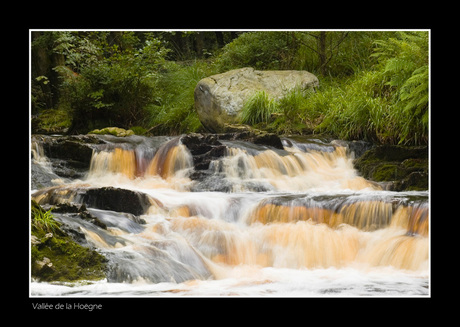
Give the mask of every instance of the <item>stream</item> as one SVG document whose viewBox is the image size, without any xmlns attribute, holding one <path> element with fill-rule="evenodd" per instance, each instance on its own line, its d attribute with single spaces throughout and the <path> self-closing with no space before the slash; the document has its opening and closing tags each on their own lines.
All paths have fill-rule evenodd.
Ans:
<svg viewBox="0 0 460 327">
<path fill-rule="evenodd" d="M 31 197 L 41 205 L 82 204 L 105 228 L 77 217 L 70 212 L 53 212 L 54 218 L 83 237 L 81 244 L 96 249 L 108 259 L 107 278 L 98 282 L 48 283 L 31 280 L 30 296 L 149 297 L 211 297 L 224 296 L 257 297 L 426 297 L 430 295 L 430 264 L 429 191 L 396 192 L 384 190 L 383 186 L 360 177 L 353 165 L 356 150 L 347 142 L 334 140 L 282 138 L 282 149 L 240 140 L 218 140 L 203 150 L 186 142 L 184 137 L 94 136 L 97 141 L 84 146 L 89 150 L 87 163 L 76 169 L 65 155 L 52 153 L 50 145 L 60 140 L 60 136 L 31 135 Z"/>
</svg>

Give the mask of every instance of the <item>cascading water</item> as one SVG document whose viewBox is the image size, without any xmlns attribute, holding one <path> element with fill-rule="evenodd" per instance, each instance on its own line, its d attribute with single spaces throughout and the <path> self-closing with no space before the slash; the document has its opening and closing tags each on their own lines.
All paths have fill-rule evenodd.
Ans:
<svg viewBox="0 0 460 327">
<path fill-rule="evenodd" d="M 196 158 L 179 138 L 167 139 L 129 137 L 124 140 L 101 136 L 103 144 L 93 144 L 93 154 L 85 179 L 55 180 L 45 187 L 32 191 L 32 198 L 42 205 L 55 205 L 65 203 L 86 204 L 91 214 L 104 224 L 104 228 L 64 213 L 55 213 L 56 219 L 84 235 L 87 242 L 109 258 L 109 268 L 106 281 L 75 287 L 32 282 L 31 295 L 59 295 L 76 294 L 93 296 L 117 294 L 152 296 L 186 295 L 197 296 L 237 295 L 242 296 L 429 296 L 429 215 L 428 192 L 392 192 L 382 190 L 380 186 L 359 176 L 353 166 L 353 155 L 345 146 L 331 142 L 298 143 L 287 139 L 283 141 L 284 151 L 240 141 L 222 141 L 226 148 L 224 155 L 211 161 L 202 179 L 192 179 Z M 54 174 L 40 147 L 40 140 L 32 142 L 34 157 L 33 165 L 43 166 L 49 174 Z M 122 200 L 130 198 L 130 206 L 123 207 Z"/>
</svg>

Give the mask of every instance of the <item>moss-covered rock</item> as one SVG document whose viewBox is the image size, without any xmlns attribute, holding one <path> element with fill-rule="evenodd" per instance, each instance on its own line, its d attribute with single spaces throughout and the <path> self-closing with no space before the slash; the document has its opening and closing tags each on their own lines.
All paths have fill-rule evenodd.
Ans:
<svg viewBox="0 0 460 327">
<path fill-rule="evenodd" d="M 83 280 L 99 280 L 106 278 L 106 265 L 107 259 L 96 251 L 78 244 L 60 228 L 55 228 L 53 232 L 39 228 L 34 224 L 32 229 L 31 242 L 31 276 L 41 281 L 56 281 L 65 282 Z M 39 210 L 44 210 L 37 204 L 32 201 L 32 222 L 36 219 L 35 216 Z"/>
<path fill-rule="evenodd" d="M 105 127 L 107 128 L 100 129 L 96 129 L 92 131 L 91 130 L 88 134 L 108 135 L 113 135 L 119 137 L 124 137 L 136 134 L 130 129 L 127 130 L 122 128 L 116 127 Z"/>
<path fill-rule="evenodd" d="M 391 189 L 396 191 L 413 190 L 428 190 L 428 147 L 424 146 L 416 147 L 381 145 L 373 148 L 365 152 L 362 156 L 355 160 L 354 166 L 364 178 L 379 182 L 390 182 Z"/>
<path fill-rule="evenodd" d="M 404 177 L 405 175 L 405 171 L 398 169 L 400 164 L 396 163 L 387 163 L 385 162 L 376 166 L 375 167 L 372 173 L 372 179 L 376 181 L 392 181 L 397 180 Z"/>
<path fill-rule="evenodd" d="M 41 281 L 66 281 L 89 280 L 99 280 L 105 278 L 105 273 L 106 259 L 100 254 L 93 250 L 84 247 L 76 243 L 68 235 L 61 235 L 54 233 L 47 233 L 48 237 L 39 232 L 32 234 L 41 242 L 32 246 L 31 261 L 32 259 L 32 277 L 36 278 Z"/>
</svg>

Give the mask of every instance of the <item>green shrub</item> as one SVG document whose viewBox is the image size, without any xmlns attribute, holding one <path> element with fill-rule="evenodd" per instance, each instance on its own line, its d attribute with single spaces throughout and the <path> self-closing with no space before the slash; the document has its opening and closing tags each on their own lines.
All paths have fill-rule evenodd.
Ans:
<svg viewBox="0 0 460 327">
<path fill-rule="evenodd" d="M 225 71 L 238 68 L 247 67 L 252 67 L 256 69 L 266 70 L 273 69 L 290 69 L 298 48 L 298 44 L 289 32 L 273 31 L 260 31 L 256 32 L 248 32 L 244 33 L 223 48 L 221 55 L 217 58 L 216 65 L 220 71 Z"/>
<path fill-rule="evenodd" d="M 344 139 L 363 139 L 388 144 L 424 144 L 428 142 L 429 117 L 429 33 L 424 31 L 407 32 L 387 31 L 366 32 L 330 31 L 267 31 L 243 32 L 206 61 L 167 62 L 168 48 L 182 45 L 172 43 L 177 37 L 164 38 L 161 33 L 137 32 L 75 32 L 58 31 L 34 33 L 32 45 L 32 109 L 34 114 L 41 114 L 42 121 L 35 119 L 34 126 L 40 121 L 44 130 L 62 126 L 47 116 L 45 109 L 55 108 L 68 111 L 70 119 L 61 119 L 66 124 L 72 123 L 69 133 L 83 133 L 108 126 L 118 126 L 126 129 L 140 125 L 139 133 L 156 134 L 178 134 L 203 130 L 194 108 L 194 89 L 198 81 L 205 77 L 232 69 L 250 66 L 256 69 L 303 69 L 318 74 L 321 83 L 316 93 L 294 90 L 281 99 L 275 101 L 262 94 L 257 94 L 244 105 L 243 122 L 280 133 L 328 133 Z M 48 71 L 36 69 L 46 64 L 54 66 L 53 74 L 59 73 L 60 81 Z M 47 61 L 42 60 L 45 52 L 50 56 Z M 184 38 L 194 33 L 182 33 Z"/>
<path fill-rule="evenodd" d="M 131 126 L 130 128 L 134 133 L 136 135 L 142 135 L 146 134 L 147 130 L 144 127 L 140 126 Z"/>
<path fill-rule="evenodd" d="M 324 88 L 317 93 L 310 97 L 309 106 L 316 107 L 312 111 L 315 116 L 321 113 L 322 118 L 320 123 L 316 126 L 316 131 L 331 134 L 343 139 L 363 139 L 374 142 L 384 141 L 382 140 L 389 136 L 385 134 L 389 125 L 388 116 L 390 112 L 389 100 L 385 94 L 382 75 L 374 71 L 367 71 L 356 75 L 353 79 L 349 79 L 347 83 L 340 83 L 340 86 L 334 85 Z"/>
<path fill-rule="evenodd" d="M 160 70 L 164 65 L 166 56 L 168 52 L 159 40 L 147 35 L 146 40 L 141 43 L 131 32 L 126 32 L 122 34 L 124 48 L 117 45 L 99 44 L 88 36 L 84 38 L 70 34 L 73 38 L 61 40 L 57 49 L 66 45 L 65 49 L 71 49 L 65 51 L 67 57 L 65 66 L 59 66 L 54 69 L 61 75 L 61 105 L 67 107 L 72 114 L 72 125 L 71 132 L 85 133 L 93 129 L 108 126 L 118 126 L 126 129 L 133 125 L 138 125 L 144 122 L 147 117 L 146 107 L 154 101 L 155 89 Z M 94 56 L 81 55 L 87 53 L 80 47 L 83 41 L 92 49 L 96 51 Z M 137 48 L 132 45 L 139 43 Z"/>
</svg>

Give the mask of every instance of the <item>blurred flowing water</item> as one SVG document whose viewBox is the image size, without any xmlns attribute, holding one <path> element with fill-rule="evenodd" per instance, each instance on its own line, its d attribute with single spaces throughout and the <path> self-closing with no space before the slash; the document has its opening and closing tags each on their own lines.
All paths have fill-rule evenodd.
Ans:
<svg viewBox="0 0 460 327">
<path fill-rule="evenodd" d="M 85 203 L 90 213 L 106 226 L 106 229 L 66 212 L 54 213 L 55 218 L 77 233 L 84 235 L 84 245 L 95 248 L 109 259 L 109 267 L 106 280 L 88 283 L 58 284 L 31 281 L 30 294 L 34 296 L 278 296 L 429 296 L 429 192 L 391 192 L 359 176 L 353 166 L 353 152 L 343 142 L 326 142 L 319 140 L 300 142 L 284 138 L 282 150 L 240 141 L 225 141 L 225 155 L 211 161 L 203 177 L 193 179 L 195 158 L 179 137 L 150 138 L 135 136 L 123 138 L 97 136 L 104 142 L 92 145 L 93 152 L 88 170 L 74 178 L 58 176 L 43 148 L 43 138 L 32 139 L 32 179 L 48 185 L 31 190 L 32 198 L 42 205 L 79 204 Z M 96 197 L 101 190 L 114 192 L 109 199 L 115 199 L 117 190 L 143 198 L 143 208 L 124 207 L 123 196 L 113 204 L 103 204 Z"/>
</svg>

